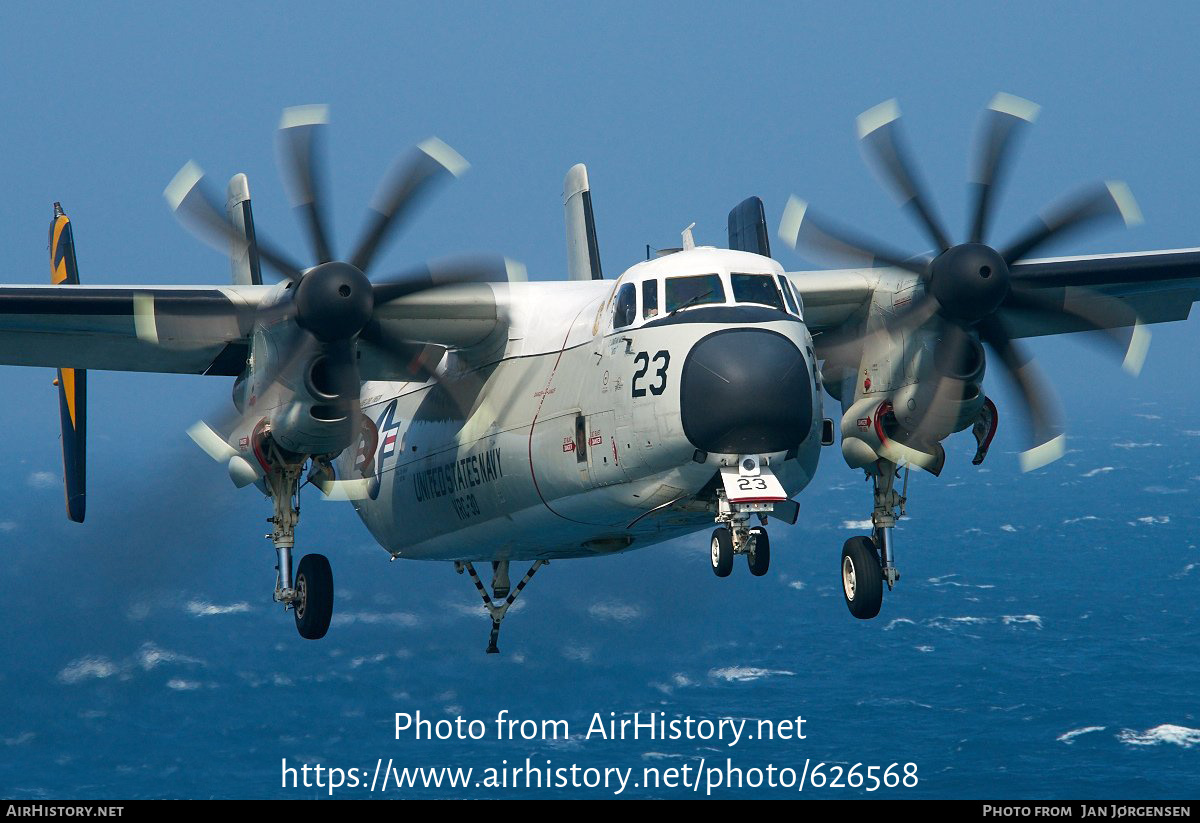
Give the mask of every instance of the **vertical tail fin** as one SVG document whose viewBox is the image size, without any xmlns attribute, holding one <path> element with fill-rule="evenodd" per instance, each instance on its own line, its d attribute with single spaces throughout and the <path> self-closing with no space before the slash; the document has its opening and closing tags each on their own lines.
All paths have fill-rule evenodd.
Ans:
<svg viewBox="0 0 1200 823">
<path fill-rule="evenodd" d="M 587 170 L 583 164 L 577 164 L 570 169 L 565 177 L 563 194 L 566 229 L 568 268 L 568 279 L 573 280 L 603 280 Z"/>
<path fill-rule="evenodd" d="M 771 256 L 763 202 L 755 195 L 741 202 L 728 215 L 729 248 L 754 253 L 767 257 Z"/>
<path fill-rule="evenodd" d="M 235 244 L 231 249 L 232 281 L 234 285 L 262 285 L 262 277 L 250 200 L 250 194 L 246 174 L 238 173 L 228 183 L 226 211 L 230 220 L 246 239 L 245 245 Z"/>
<path fill-rule="evenodd" d="M 86 401 L 87 375 L 85 369 L 59 368 L 55 382 L 59 390 L 66 505 L 67 515 L 70 520 L 80 523 L 84 522 L 86 493 Z M 54 206 L 54 216 L 50 231 L 50 255 L 51 281 L 53 285 L 78 285 L 79 279 L 71 223 L 58 202 Z"/>
</svg>

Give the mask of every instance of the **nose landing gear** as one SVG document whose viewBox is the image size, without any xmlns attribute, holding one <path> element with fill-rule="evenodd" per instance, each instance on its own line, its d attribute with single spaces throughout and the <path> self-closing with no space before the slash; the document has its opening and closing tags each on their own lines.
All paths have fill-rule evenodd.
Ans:
<svg viewBox="0 0 1200 823">
<path fill-rule="evenodd" d="M 765 528 L 761 526 L 746 529 L 743 521 L 740 529 L 735 525 L 715 529 L 712 534 L 710 556 L 713 572 L 719 577 L 728 577 L 732 571 L 735 554 L 745 554 L 750 573 L 756 577 L 765 575 L 769 569 L 770 557 L 769 537 Z"/>
</svg>

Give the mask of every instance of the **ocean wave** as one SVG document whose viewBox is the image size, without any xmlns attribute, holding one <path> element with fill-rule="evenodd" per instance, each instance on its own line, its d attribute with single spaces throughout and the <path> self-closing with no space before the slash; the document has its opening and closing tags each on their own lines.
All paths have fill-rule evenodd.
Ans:
<svg viewBox="0 0 1200 823">
<path fill-rule="evenodd" d="M 224 605 L 220 605 L 201 600 L 191 600 L 186 605 L 186 610 L 194 616 L 213 616 L 249 612 L 251 609 L 248 603 L 240 602 Z"/>
<path fill-rule="evenodd" d="M 844 520 L 842 526 L 844 529 L 853 530 L 865 530 L 873 528 L 873 520 L 869 519 L 857 520 Z"/>
<path fill-rule="evenodd" d="M 1163 486 L 1156 485 L 1152 486 L 1144 487 L 1143 491 L 1150 494 L 1169 495 L 1182 494 L 1187 492 L 1189 490 L 1182 488 L 1174 488 Z"/>
<path fill-rule="evenodd" d="M 76 684 L 89 679 L 105 679 L 119 673 L 119 667 L 107 658 L 103 656 L 88 656 L 73 661 L 63 668 L 58 674 L 58 680 L 66 684 Z"/>
<path fill-rule="evenodd" d="M 416 626 L 422 623 L 417 615 L 407 612 L 392 612 L 388 613 L 370 612 L 347 612 L 333 615 L 332 624 L 339 626 L 351 625 L 358 623 L 370 625 L 387 624 L 409 627 Z"/>
<path fill-rule="evenodd" d="M 1005 615 L 1000 618 L 1004 625 L 1033 624 L 1039 629 L 1043 628 L 1042 617 L 1032 614 L 1025 615 Z"/>
<path fill-rule="evenodd" d="M 60 484 L 59 476 L 55 473 L 44 471 L 37 471 L 30 474 L 27 478 L 27 482 L 32 488 L 42 489 L 52 488 Z"/>
<path fill-rule="evenodd" d="M 643 615 L 642 611 L 638 606 L 617 601 L 598 602 L 589 607 L 588 612 L 594 619 L 609 620 L 624 623 L 628 623 L 638 619 Z"/>
<path fill-rule="evenodd" d="M 150 671 L 163 664 L 179 663 L 188 664 L 204 664 L 201 660 L 177 653 L 157 646 L 151 642 L 145 642 L 137 653 L 137 663 L 146 671 Z"/>
<path fill-rule="evenodd" d="M 1123 743 L 1133 746 L 1151 746 L 1165 744 L 1171 744 L 1190 749 L 1200 743 L 1200 729 L 1191 728 L 1172 724 L 1162 724 L 1138 733 L 1130 729 L 1123 729 L 1116 737 Z"/>
<path fill-rule="evenodd" d="M 1081 477 L 1088 478 L 1094 477 L 1100 474 L 1114 471 L 1114 467 L 1110 466 L 1104 466 L 1102 467 L 1096 468 L 1082 474 Z"/>
<path fill-rule="evenodd" d="M 1076 737 L 1086 734 L 1105 730 L 1106 726 L 1087 726 L 1070 730 L 1058 736 L 1056 740 L 1068 745 L 1072 745 Z"/>
<path fill-rule="evenodd" d="M 794 672 L 783 670 L 775 670 L 755 667 L 729 666 L 710 670 L 709 676 L 716 679 L 720 679 L 729 682 L 746 683 L 773 676 L 795 676 Z"/>
</svg>

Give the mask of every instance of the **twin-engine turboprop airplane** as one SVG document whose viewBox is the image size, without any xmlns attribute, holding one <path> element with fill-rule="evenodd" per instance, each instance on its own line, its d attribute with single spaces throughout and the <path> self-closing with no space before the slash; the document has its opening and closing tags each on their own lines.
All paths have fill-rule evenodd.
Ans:
<svg viewBox="0 0 1200 823">
<path fill-rule="evenodd" d="M 240 487 L 254 485 L 272 502 L 277 572 L 274 599 L 293 611 L 301 636 L 320 639 L 328 630 L 334 601 L 328 559 L 311 553 L 292 566 L 300 488 L 307 479 L 332 498 L 349 500 L 391 558 L 448 561 L 470 574 L 493 621 L 488 652 L 495 652 L 500 623 L 526 583 L 548 560 L 618 553 L 713 527 L 709 558 L 717 576 L 728 576 L 739 553 L 755 576 L 769 571 L 768 521 L 796 522 L 796 497 L 813 479 L 821 449 L 839 438 L 846 463 L 873 479 L 872 532 L 845 542 L 840 565 L 846 604 L 857 618 L 872 618 L 899 577 L 891 531 L 906 502 L 896 483 L 913 467 L 938 475 L 946 457 L 940 443 L 952 433 L 972 428 L 981 464 L 996 431 L 1000 413 L 983 391 L 986 343 L 1025 399 L 1032 437 L 1021 466 L 1032 470 L 1062 455 L 1064 439 L 1052 399 L 1017 340 L 1036 335 L 1096 329 L 1136 372 L 1146 354 L 1147 324 L 1185 319 L 1200 290 L 1200 249 L 1029 260 L 1046 241 L 1100 218 L 1138 219 L 1136 204 L 1122 183 L 1100 185 L 1045 213 L 1026 234 L 1000 248 L 985 243 L 991 207 L 1014 137 L 1037 113 L 1032 103 L 1000 94 L 985 113 L 975 178 L 973 220 L 967 243 L 952 244 L 923 192 L 898 138 L 896 105 L 887 102 L 858 118 L 864 149 L 933 241 L 933 253 L 909 256 L 831 225 L 796 197 L 788 203 L 779 232 L 789 245 L 852 260 L 857 268 L 788 273 L 772 258 L 762 201 L 750 197 L 729 214 L 729 249 L 695 246 L 688 228 L 681 247 L 632 266 L 613 282 L 602 279 L 587 172 L 576 165 L 565 180 L 569 281 L 526 282 L 518 265 L 501 258 L 464 258 L 423 266 L 372 283 L 365 274 L 406 213 L 436 182 L 460 173 L 466 162 L 441 141 L 427 140 L 383 182 L 361 242 L 344 261 L 333 254 L 315 166 L 325 107 L 288 109 L 280 126 L 281 163 L 312 243 L 316 265 L 303 268 L 255 230 L 245 176 L 233 177 L 224 210 L 190 163 L 165 190 L 166 199 L 186 226 L 233 255 L 233 285 L 182 287 L 79 286 L 69 219 L 57 208 L 50 244 L 54 286 L 0 286 L 0 363 L 60 368 L 68 513 L 83 521 L 84 370 L 138 370 L 234 377 L 235 418 L 223 424 L 198 423 L 188 431 Z M 512 560 L 531 564 L 514 588 L 508 574 Z M 823 392 L 839 402 L 841 414 L 825 417 Z M 474 571 L 479 561 L 493 564 L 490 587 Z M 263 265 L 281 276 L 275 285 L 262 284 Z"/>
</svg>

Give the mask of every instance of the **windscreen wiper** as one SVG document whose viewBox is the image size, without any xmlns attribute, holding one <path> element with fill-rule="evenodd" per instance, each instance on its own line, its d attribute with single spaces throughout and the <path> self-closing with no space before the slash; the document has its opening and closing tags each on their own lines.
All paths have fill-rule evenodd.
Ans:
<svg viewBox="0 0 1200 823">
<path fill-rule="evenodd" d="M 693 305 L 700 300 L 713 294 L 713 289 L 710 288 L 708 291 L 694 296 L 677 307 L 667 314 L 668 317 L 680 311 Z"/>
</svg>

